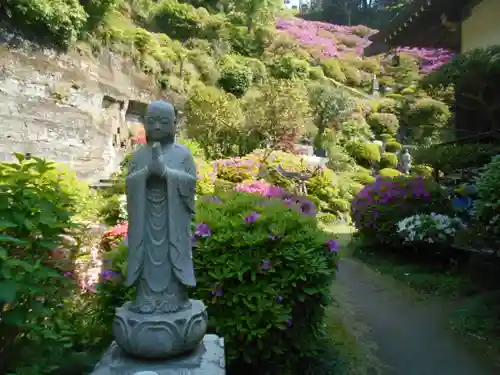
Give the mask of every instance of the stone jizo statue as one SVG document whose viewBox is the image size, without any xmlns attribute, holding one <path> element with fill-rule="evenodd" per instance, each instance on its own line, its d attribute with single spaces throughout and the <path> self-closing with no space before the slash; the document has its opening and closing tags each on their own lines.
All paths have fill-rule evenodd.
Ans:
<svg viewBox="0 0 500 375">
<path fill-rule="evenodd" d="M 195 204 L 196 168 L 192 154 L 186 147 L 175 143 L 176 124 L 174 109 L 168 102 L 155 101 L 148 106 L 145 118 L 145 127 L 147 144 L 135 151 L 132 157 L 126 182 L 126 190 L 128 217 L 128 262 L 126 284 L 136 286 L 136 300 L 118 308 L 113 327 L 116 342 L 123 350 L 137 357 L 158 358 L 168 358 L 190 350 L 197 346 L 206 332 L 207 322 L 206 309 L 202 302 L 189 299 L 187 289 L 196 285 L 192 259 L 190 226 Z"/>
<path fill-rule="evenodd" d="M 400 156 L 401 166 L 402 173 L 409 174 L 412 166 L 412 157 L 410 154 L 408 149 L 406 147 L 401 154 Z"/>
</svg>

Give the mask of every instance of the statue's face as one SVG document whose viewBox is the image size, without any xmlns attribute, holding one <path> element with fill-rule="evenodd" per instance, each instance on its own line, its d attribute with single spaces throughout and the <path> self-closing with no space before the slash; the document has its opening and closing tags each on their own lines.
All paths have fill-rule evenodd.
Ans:
<svg viewBox="0 0 500 375">
<path fill-rule="evenodd" d="M 151 102 L 148 108 L 145 118 L 145 129 L 148 142 L 153 141 L 159 141 L 165 139 L 173 139 L 176 130 L 174 109 L 169 103 L 161 101 Z"/>
</svg>

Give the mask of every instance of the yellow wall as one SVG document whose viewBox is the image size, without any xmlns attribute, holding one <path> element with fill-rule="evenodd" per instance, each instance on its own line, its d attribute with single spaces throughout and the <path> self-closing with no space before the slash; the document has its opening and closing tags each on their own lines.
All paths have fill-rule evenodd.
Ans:
<svg viewBox="0 0 500 375">
<path fill-rule="evenodd" d="M 462 23 L 462 46 L 461 44 L 462 53 L 469 51 L 476 48 L 482 48 L 494 45 L 500 45 L 500 0 L 482 0 L 479 4 L 474 7 L 471 13 L 471 16 Z"/>
</svg>

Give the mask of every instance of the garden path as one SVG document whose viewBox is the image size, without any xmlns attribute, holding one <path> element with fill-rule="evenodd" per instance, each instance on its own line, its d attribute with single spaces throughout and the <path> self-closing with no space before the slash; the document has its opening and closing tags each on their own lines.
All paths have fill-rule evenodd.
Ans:
<svg viewBox="0 0 500 375">
<path fill-rule="evenodd" d="M 383 375 L 493 375 L 499 373 L 485 364 L 488 362 L 482 358 L 482 354 L 467 345 L 456 335 L 447 329 L 446 316 L 443 312 L 446 308 L 446 303 L 418 299 L 408 291 L 373 270 L 353 259 L 345 258 L 340 261 L 337 284 L 346 291 L 342 298 L 355 309 L 356 318 L 362 321 L 370 329 L 369 338 L 377 346 L 376 355 L 384 366 Z"/>
</svg>

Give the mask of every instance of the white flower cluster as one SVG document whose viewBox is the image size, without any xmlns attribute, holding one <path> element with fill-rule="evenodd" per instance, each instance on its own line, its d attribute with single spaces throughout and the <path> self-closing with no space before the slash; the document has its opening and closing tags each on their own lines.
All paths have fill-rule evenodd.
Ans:
<svg viewBox="0 0 500 375">
<path fill-rule="evenodd" d="M 119 198 L 120 208 L 120 219 L 122 220 L 126 220 L 128 219 L 127 204 L 126 196 L 125 195 L 121 195 Z"/>
<path fill-rule="evenodd" d="M 408 217 L 397 223 L 397 232 L 403 239 L 405 243 L 417 242 L 436 243 L 441 243 L 449 241 L 455 236 L 458 230 L 465 229 L 466 226 L 461 219 L 440 214 L 434 213 L 429 214 L 419 214 Z"/>
</svg>

